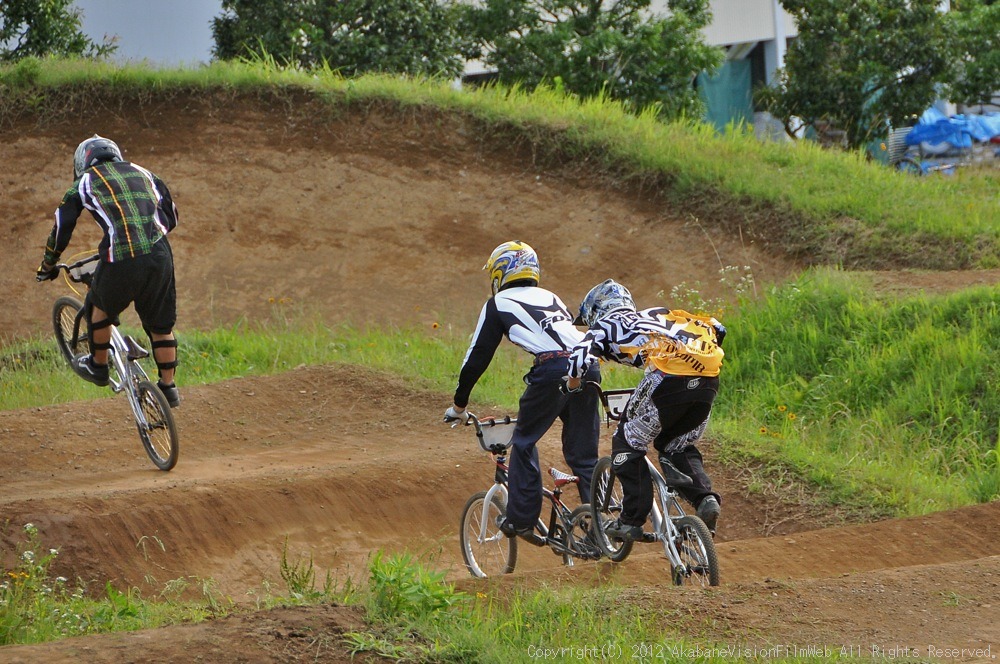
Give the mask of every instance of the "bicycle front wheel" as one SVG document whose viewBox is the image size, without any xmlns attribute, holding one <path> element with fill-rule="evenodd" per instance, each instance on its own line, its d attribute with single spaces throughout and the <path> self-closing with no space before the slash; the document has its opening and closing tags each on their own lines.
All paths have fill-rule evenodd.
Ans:
<svg viewBox="0 0 1000 664">
<path fill-rule="evenodd" d="M 461 517 L 460 538 L 463 558 L 467 568 L 474 577 L 485 578 L 511 573 L 515 568 L 517 557 L 517 538 L 510 538 L 500 531 L 499 524 L 505 516 L 505 505 L 499 495 L 494 494 L 488 504 L 486 500 L 487 491 L 482 491 L 472 496 L 465 506 Z"/>
<path fill-rule="evenodd" d="M 83 305 L 77 298 L 70 296 L 63 296 L 56 300 L 53 310 L 53 327 L 58 347 L 65 360 L 71 364 L 76 355 L 81 354 L 87 346 L 87 335 L 86 322 L 81 318 L 77 320 Z"/>
<path fill-rule="evenodd" d="M 676 543 L 680 557 L 679 566 L 674 569 L 673 580 L 675 585 L 719 586 L 719 564 L 713 538 L 708 528 L 698 516 L 689 515 L 673 520 L 678 533 Z"/>
<path fill-rule="evenodd" d="M 137 421 L 137 427 L 144 449 L 157 468 L 164 471 L 172 470 L 178 460 L 179 446 L 177 430 L 168 402 L 158 387 L 150 381 L 139 381 L 136 386 L 136 391 L 144 421 Z"/>
<path fill-rule="evenodd" d="M 630 540 L 623 540 L 609 537 L 604 530 L 606 526 L 620 517 L 623 505 L 623 497 L 622 486 L 613 469 L 611 457 L 602 457 L 597 463 L 594 470 L 591 487 L 592 532 L 593 538 L 602 554 L 614 562 L 621 562 L 631 553 L 634 542 Z"/>
</svg>

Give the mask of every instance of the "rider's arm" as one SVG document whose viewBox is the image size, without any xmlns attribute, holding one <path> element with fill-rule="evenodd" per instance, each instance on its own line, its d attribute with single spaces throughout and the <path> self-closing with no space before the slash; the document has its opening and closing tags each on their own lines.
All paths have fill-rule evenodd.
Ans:
<svg viewBox="0 0 1000 664">
<path fill-rule="evenodd" d="M 177 225 L 179 217 L 178 212 L 167 185 L 157 176 L 153 175 L 153 180 L 160 197 L 159 204 L 165 218 L 167 231 L 168 233 L 174 229 Z"/>
<path fill-rule="evenodd" d="M 51 266 L 57 263 L 62 253 L 68 245 L 78 219 L 84 208 L 76 183 L 66 193 L 60 205 L 55 212 L 55 221 L 46 244 L 45 252 L 42 263 Z"/>
<path fill-rule="evenodd" d="M 454 403 L 457 408 L 464 409 L 467 405 L 473 388 L 478 380 L 488 367 L 503 338 L 505 331 L 495 300 L 491 298 L 486 303 L 482 309 L 472 341 L 464 359 L 454 397 Z"/>
<path fill-rule="evenodd" d="M 574 390 L 580 387 L 583 378 L 591 365 L 604 355 L 604 332 L 598 328 L 592 328 L 585 334 L 583 338 L 571 351 L 568 368 L 567 385 L 569 389 Z"/>
</svg>

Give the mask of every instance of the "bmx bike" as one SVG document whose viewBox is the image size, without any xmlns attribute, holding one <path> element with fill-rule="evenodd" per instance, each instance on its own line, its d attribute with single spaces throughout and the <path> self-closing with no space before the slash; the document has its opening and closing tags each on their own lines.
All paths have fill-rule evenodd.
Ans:
<svg viewBox="0 0 1000 664">
<path fill-rule="evenodd" d="M 178 433 L 168 402 L 157 385 L 151 381 L 139 362 L 151 354 L 130 336 L 122 334 L 114 324 L 111 328 L 111 348 L 109 352 L 110 386 L 113 392 L 126 394 L 143 448 L 158 470 L 169 471 L 177 464 L 179 451 Z M 85 303 L 89 300 L 89 289 L 100 255 L 93 255 L 71 264 L 57 264 L 55 269 L 63 271 L 71 286 L 75 283 L 84 284 L 88 289 L 83 302 L 73 296 L 60 296 L 54 304 L 52 318 L 57 344 L 63 356 L 71 366 L 75 357 L 88 349 Z"/>
<path fill-rule="evenodd" d="M 676 488 L 668 483 L 652 461 L 646 457 L 654 489 L 654 498 L 650 519 L 653 532 L 645 532 L 641 541 L 647 543 L 660 543 L 670 564 L 672 581 L 676 585 L 719 586 L 719 563 L 712 535 L 705 523 L 696 515 L 685 514 Z M 622 486 L 614 471 L 611 456 L 599 458 L 594 470 L 590 506 L 592 510 L 593 538 L 604 557 L 616 563 L 623 561 L 629 556 L 636 540 L 624 540 L 610 536 L 605 531 L 606 526 L 620 516 L 623 503 Z M 608 424 L 620 420 L 634 389 L 599 391 Z M 588 383 L 587 388 L 601 389 L 597 383 Z"/>
<path fill-rule="evenodd" d="M 473 577 L 484 578 L 512 572 L 516 566 L 519 538 L 506 536 L 499 528 L 505 516 L 508 496 L 507 479 L 508 474 L 507 455 L 516 420 L 509 417 L 480 419 L 470 412 L 467 426 L 473 426 L 480 447 L 491 455 L 495 468 L 494 484 L 488 489 L 477 493 L 470 497 L 463 510 L 460 525 L 460 540 L 463 558 L 467 568 Z M 578 484 L 579 478 L 551 467 L 549 473 L 554 482 L 554 489 L 542 486 L 543 498 L 551 505 L 550 516 L 547 525 L 540 517 L 528 542 L 540 547 L 548 546 L 556 554 L 561 556 L 565 565 L 572 566 L 575 559 L 596 560 L 602 555 L 589 536 L 592 511 L 587 504 L 571 509 L 560 499 L 565 486 Z"/>
</svg>

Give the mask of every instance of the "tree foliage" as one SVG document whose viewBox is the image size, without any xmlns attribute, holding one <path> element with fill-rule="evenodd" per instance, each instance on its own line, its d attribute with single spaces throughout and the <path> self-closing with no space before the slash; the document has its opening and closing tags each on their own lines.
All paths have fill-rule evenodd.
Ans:
<svg viewBox="0 0 1000 664">
<path fill-rule="evenodd" d="M 652 14 L 649 0 L 582 1 L 564 0 L 486 0 L 466 10 L 464 19 L 475 42 L 465 56 L 483 61 L 486 66 L 496 69 L 501 82 L 522 84 L 531 89 L 546 80 L 582 97 L 604 95 L 627 102 L 634 110 L 656 104 L 664 116 L 699 115 L 700 103 L 692 85 L 693 78 L 702 71 L 715 69 L 723 58 L 720 50 L 707 45 L 699 31 L 711 21 L 707 0 L 672 0 L 667 15 Z"/>
<path fill-rule="evenodd" d="M 950 100 L 968 104 L 989 103 L 994 95 L 1000 94 L 1000 3 L 990 0 L 955 0 L 949 18 L 953 21 L 959 49 L 962 57 L 958 70 L 950 86 Z"/>
<path fill-rule="evenodd" d="M 456 77 L 462 70 L 462 39 L 458 31 L 456 11 L 452 5 L 429 0 L 222 0 L 223 14 L 213 20 L 214 54 L 219 60 L 266 55 L 283 64 L 309 68 L 326 65 L 349 76 L 365 72 L 385 72 Z"/>
<path fill-rule="evenodd" d="M 113 52 L 117 48 L 112 38 L 105 37 L 101 44 L 97 44 L 81 32 L 81 11 L 72 6 L 74 0 L 3 0 L 0 4 L 0 62 L 13 62 L 29 57 L 64 56 L 103 57 Z"/>
<path fill-rule="evenodd" d="M 941 95 L 953 90 L 963 98 L 975 97 L 997 82 L 997 7 L 990 7 L 981 0 L 963 0 L 950 14 L 940 11 L 940 0 L 855 0 L 849 3 L 838 0 L 781 0 L 781 4 L 797 20 L 798 38 L 791 42 L 775 87 L 760 90 L 759 98 L 772 114 L 784 121 L 790 134 L 805 126 L 821 132 L 828 127 L 844 131 L 848 147 L 856 148 L 886 135 L 890 126 L 903 126 L 915 115 L 919 115 Z M 992 34 L 987 35 L 986 17 L 993 20 Z M 991 40 L 994 45 L 991 52 L 983 48 Z"/>
</svg>

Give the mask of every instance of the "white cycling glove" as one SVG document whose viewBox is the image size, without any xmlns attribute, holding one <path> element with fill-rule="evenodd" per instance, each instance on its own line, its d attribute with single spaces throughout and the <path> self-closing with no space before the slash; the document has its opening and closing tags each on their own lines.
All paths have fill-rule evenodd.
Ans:
<svg viewBox="0 0 1000 664">
<path fill-rule="evenodd" d="M 455 406 L 451 406 L 445 411 L 444 418 L 444 422 L 450 422 L 461 421 L 462 424 L 466 424 L 469 419 L 469 414 L 468 410 L 464 409 L 460 411 L 456 410 Z"/>
</svg>

